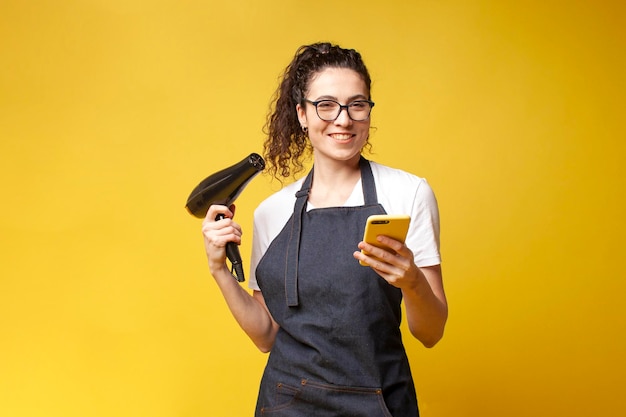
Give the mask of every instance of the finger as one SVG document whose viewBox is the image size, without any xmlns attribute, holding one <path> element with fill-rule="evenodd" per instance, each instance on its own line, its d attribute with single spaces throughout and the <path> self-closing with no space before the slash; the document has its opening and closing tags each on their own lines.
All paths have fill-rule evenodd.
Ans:
<svg viewBox="0 0 626 417">
<path fill-rule="evenodd" d="M 211 205 L 209 208 L 205 217 L 205 221 L 215 222 L 218 215 L 222 215 L 226 218 L 232 218 L 234 214 L 229 208 L 223 205 Z"/>
<path fill-rule="evenodd" d="M 407 270 L 410 266 L 410 258 L 407 258 L 393 249 L 386 247 L 381 248 L 361 241 L 358 247 L 365 252 L 369 259 L 364 261 L 374 268 L 383 270 L 390 273 L 397 273 L 396 269 L 399 270 Z M 386 264 L 394 269 L 382 268 L 382 264 Z"/>
<path fill-rule="evenodd" d="M 389 237 L 384 235 L 379 235 L 377 240 L 382 244 L 392 249 L 396 253 L 405 258 L 409 259 L 413 259 L 413 254 L 411 250 L 402 242 Z"/>
<path fill-rule="evenodd" d="M 232 242 L 238 245 L 241 244 L 241 236 L 239 232 L 235 229 L 229 230 L 223 229 L 218 230 L 211 230 L 204 233 L 204 238 L 207 249 L 212 248 L 217 248 L 221 249 L 225 248 L 228 243 Z"/>
<path fill-rule="evenodd" d="M 378 235 L 377 237 L 377 241 L 381 243 L 381 244 L 390 248 L 397 252 L 397 251 L 401 250 L 404 245 L 404 243 L 384 235 Z"/>
<path fill-rule="evenodd" d="M 364 242 L 360 242 L 358 246 L 364 252 L 371 257 L 382 259 L 390 259 L 388 255 L 395 255 L 395 251 L 390 249 L 377 246 Z"/>
<path fill-rule="evenodd" d="M 386 270 L 386 266 L 391 267 L 390 265 L 377 255 L 368 250 L 364 249 L 364 251 L 356 251 L 352 253 L 354 258 L 375 269 Z M 372 248 L 377 249 L 376 246 Z"/>
<path fill-rule="evenodd" d="M 389 264 L 372 256 L 365 255 L 359 251 L 355 251 L 353 254 L 354 258 L 358 259 L 371 268 L 381 277 L 387 281 L 391 283 L 395 278 L 394 278 L 397 273 L 398 269 L 392 265 Z"/>
<path fill-rule="evenodd" d="M 210 220 L 205 221 L 202 227 L 202 233 L 210 239 L 225 237 L 233 237 L 240 240 L 243 233 L 241 226 L 229 218 L 225 218 L 218 221 L 208 221 Z"/>
</svg>

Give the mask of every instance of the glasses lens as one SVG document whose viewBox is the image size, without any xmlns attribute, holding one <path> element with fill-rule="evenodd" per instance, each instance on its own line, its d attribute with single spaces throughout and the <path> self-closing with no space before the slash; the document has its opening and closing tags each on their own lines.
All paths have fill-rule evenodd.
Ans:
<svg viewBox="0 0 626 417">
<path fill-rule="evenodd" d="M 322 100 L 317 103 L 316 109 L 319 117 L 323 120 L 327 121 L 331 121 L 335 120 L 338 116 L 340 111 L 340 107 L 339 103 L 329 100 Z"/>
<path fill-rule="evenodd" d="M 370 102 L 366 101 L 354 101 L 348 105 L 348 112 L 351 119 L 355 121 L 361 121 L 365 120 L 369 117 L 371 110 L 371 106 Z"/>
</svg>

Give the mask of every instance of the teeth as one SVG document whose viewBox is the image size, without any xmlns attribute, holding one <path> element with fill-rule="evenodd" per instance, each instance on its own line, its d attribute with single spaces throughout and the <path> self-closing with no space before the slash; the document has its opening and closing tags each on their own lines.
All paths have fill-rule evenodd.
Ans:
<svg viewBox="0 0 626 417">
<path fill-rule="evenodd" d="M 334 139 L 341 140 L 345 140 L 350 139 L 352 135 L 350 134 L 335 134 L 331 135 Z"/>
</svg>

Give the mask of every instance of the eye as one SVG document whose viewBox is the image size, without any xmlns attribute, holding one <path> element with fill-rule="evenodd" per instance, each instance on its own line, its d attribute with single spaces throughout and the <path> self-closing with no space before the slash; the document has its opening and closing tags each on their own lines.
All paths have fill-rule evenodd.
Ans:
<svg viewBox="0 0 626 417">
<path fill-rule="evenodd" d="M 350 102 L 350 107 L 356 110 L 363 110 L 368 108 L 369 107 L 369 103 L 366 101 L 356 101 L 351 103 Z"/>
<path fill-rule="evenodd" d="M 332 109 L 336 107 L 337 105 L 335 102 L 331 101 L 320 101 L 317 106 L 318 108 L 323 110 Z"/>
</svg>

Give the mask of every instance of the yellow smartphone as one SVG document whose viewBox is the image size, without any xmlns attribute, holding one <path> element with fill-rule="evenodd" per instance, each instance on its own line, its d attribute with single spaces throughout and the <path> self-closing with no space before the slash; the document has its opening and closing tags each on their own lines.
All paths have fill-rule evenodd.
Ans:
<svg viewBox="0 0 626 417">
<path fill-rule="evenodd" d="M 384 215 L 373 215 L 368 217 L 365 228 L 363 239 L 365 242 L 378 247 L 383 247 L 385 246 L 376 240 L 378 235 L 384 235 L 404 243 L 408 232 L 410 221 L 410 215 Z M 359 261 L 362 266 L 369 266 L 361 261 Z M 361 251 L 366 254 L 368 252 Z"/>
</svg>

